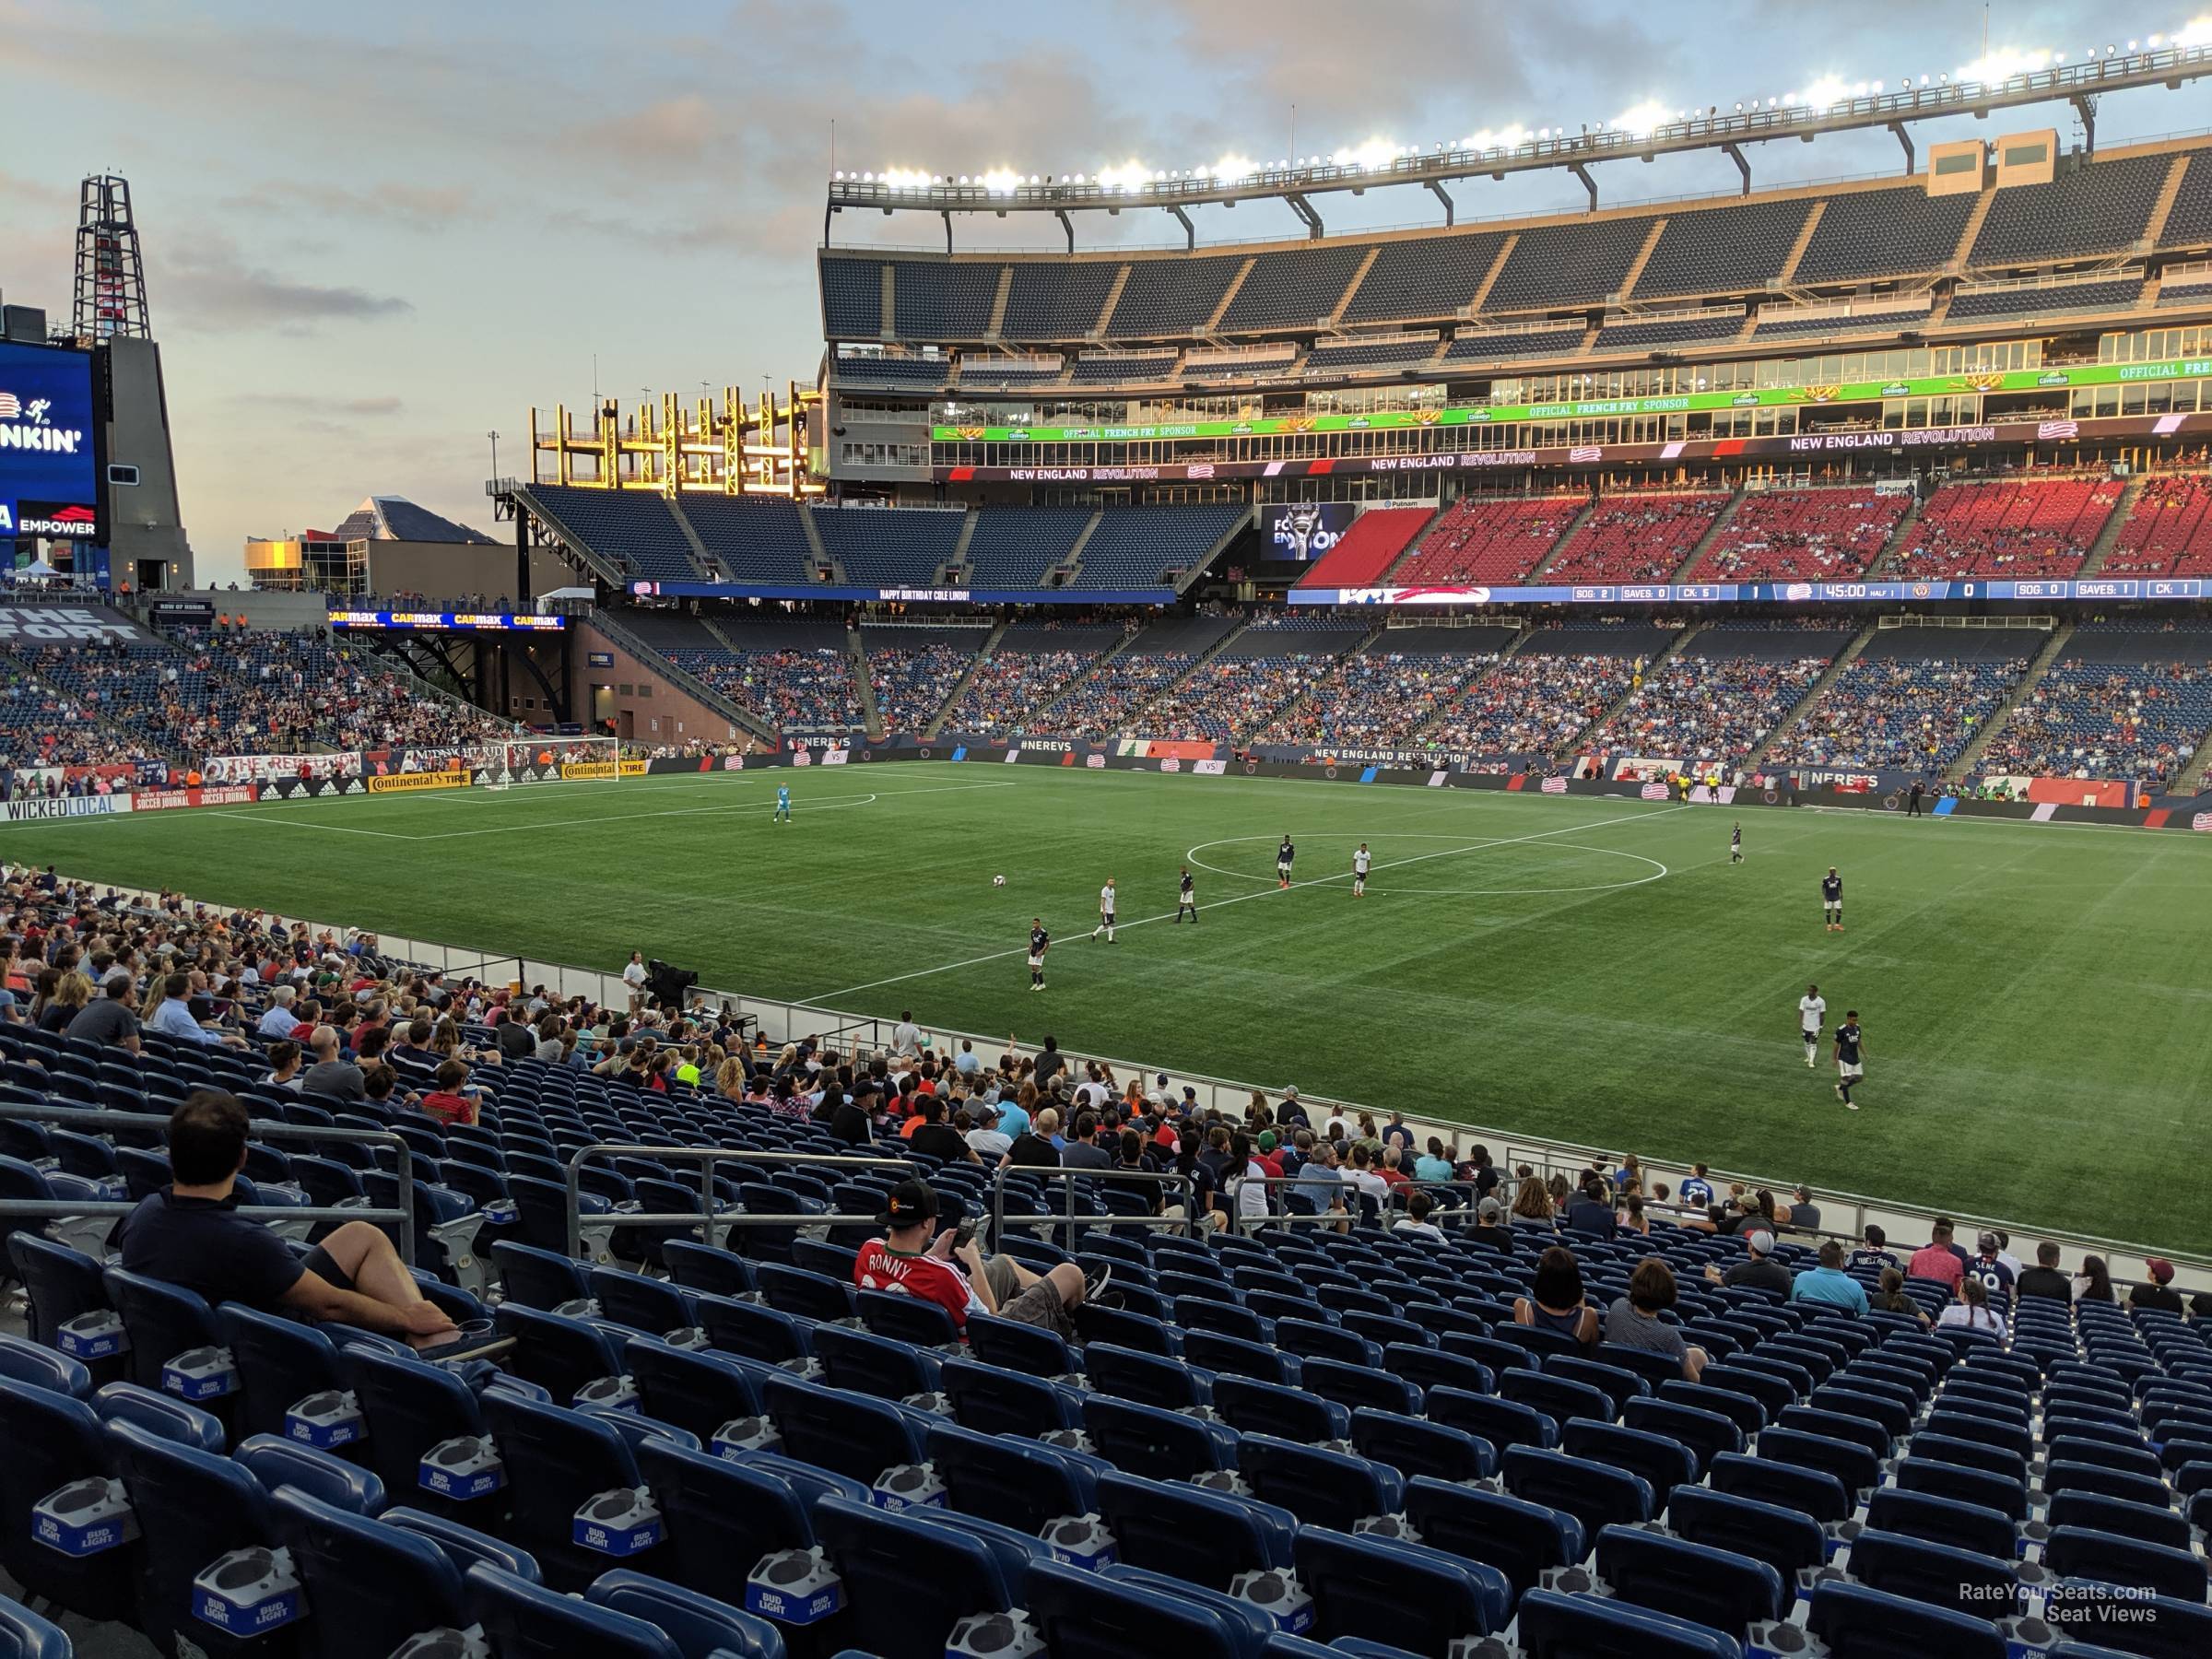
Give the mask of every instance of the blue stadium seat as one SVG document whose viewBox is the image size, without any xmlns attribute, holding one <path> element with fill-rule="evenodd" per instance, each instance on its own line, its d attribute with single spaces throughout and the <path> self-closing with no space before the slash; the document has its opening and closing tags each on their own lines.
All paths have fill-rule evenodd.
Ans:
<svg viewBox="0 0 2212 1659">
<path fill-rule="evenodd" d="M 1579 1521 L 1569 1513 L 1488 1489 L 1422 1477 L 1408 1481 L 1404 1493 L 1405 1514 L 1427 1545 L 1468 1559 L 1487 1563 L 1502 1571 L 1517 1594 L 1525 1594 L 1547 1570 L 1580 1563 L 1587 1554 L 1586 1535 Z"/>
<path fill-rule="evenodd" d="M 1190 1363 L 1216 1373 L 1217 1381 L 1223 1375 L 1240 1376 L 1268 1383 L 1295 1387 L 1299 1382 L 1302 1363 L 1294 1356 L 1284 1354 L 1264 1339 L 1249 1339 L 1211 1329 L 1185 1327 L 1182 1356 Z M 1217 1304 L 1193 1304 L 1213 1307 Z"/>
<path fill-rule="evenodd" d="M 1498 1454 L 1492 1444 L 1469 1432 L 1416 1416 L 1362 1406 L 1351 1414 L 1350 1437 L 1353 1450 L 1360 1456 L 1394 1468 L 1407 1478 L 1422 1473 L 1455 1482 L 1488 1478 L 1496 1473 Z"/>
<path fill-rule="evenodd" d="M 2172 1510 L 2077 1490 L 2056 1493 L 2046 1506 L 2043 1521 L 2052 1527 L 2084 1527 L 2171 1547 L 2186 1549 L 2193 1547 L 2188 1520 Z"/>
<path fill-rule="evenodd" d="M 276 1490 L 269 1500 L 278 1540 L 289 1551 L 311 1612 L 303 1641 L 312 1659 L 383 1659 L 414 1635 L 435 1629 L 461 1630 L 466 1626 L 461 1567 L 426 1535 L 374 1520 L 312 1497 L 294 1486 Z"/>
<path fill-rule="evenodd" d="M 72 1659 L 72 1645 L 66 1634 L 57 1626 L 13 1601 L 0 1596 L 0 1659 Z"/>
<path fill-rule="evenodd" d="M 0 1378 L 83 1399 L 91 1394 L 94 1380 L 89 1369 L 73 1357 L 20 1337 L 0 1335 Z"/>
<path fill-rule="evenodd" d="M 1080 1372 L 1081 1366 L 1065 1341 L 1055 1334 L 1041 1328 L 989 1316 L 972 1314 L 965 1327 L 973 1357 L 994 1366 L 1050 1379 Z"/>
<path fill-rule="evenodd" d="M 1663 1384 L 1658 1392 L 1659 1399 L 1711 1412 L 1729 1419 L 1744 1436 L 1755 1435 L 1764 1428 L 1770 1417 L 1765 1406 L 1752 1396 L 1701 1382 L 1694 1384 L 1678 1381 Z"/>
<path fill-rule="evenodd" d="M 1889 1594 L 1988 1618 L 2006 1618 L 2018 1612 L 2018 1579 L 2013 1558 L 1986 1557 L 1951 1545 L 1869 1529 L 1859 1532 L 1852 1540 L 1847 1567 L 1853 1581 Z"/>
<path fill-rule="evenodd" d="M 1361 1457 L 1262 1434 L 1246 1434 L 1239 1446 L 1238 1469 L 1257 1498 L 1298 1516 L 1301 1525 L 1333 1527 L 1348 1533 L 1359 1521 L 1397 1511 L 1403 1502 L 1404 1482 L 1397 1470 Z"/>
<path fill-rule="evenodd" d="M 823 1380 L 832 1386 L 895 1400 L 935 1391 L 939 1384 L 939 1362 L 936 1357 L 908 1343 L 869 1333 L 823 1324 L 811 1334 L 815 1355 L 823 1366 Z"/>
<path fill-rule="evenodd" d="M 1146 1583 L 1049 1562 L 1030 1568 L 1019 1594 L 1053 1659 L 1155 1659 L 1164 1652 L 1229 1659 L 1258 1659 L 1264 1641 L 1255 1641 L 1250 1618 L 1197 1594 L 1186 1596 L 1154 1594 Z"/>
<path fill-rule="evenodd" d="M 947 1359 L 940 1367 L 937 1384 L 948 1398 L 955 1420 L 967 1428 L 987 1434 L 1015 1434 L 1031 1438 L 1080 1426 L 1080 1395 L 1077 1391 L 1033 1375 L 972 1360 Z"/>
<path fill-rule="evenodd" d="M 1185 1478 L 1201 1472 L 1236 1467 L 1238 1434 L 1229 1427 L 1104 1395 L 1086 1395 L 1082 1406 L 1085 1430 L 1099 1453 L 1116 1468 L 1159 1479 Z"/>
<path fill-rule="evenodd" d="M 1670 1499 L 1666 1519 L 1670 1529 L 1688 1540 L 1765 1561 L 1782 1574 L 1786 1583 L 1794 1583 L 1798 1572 L 1820 1566 L 1827 1558 L 1827 1535 L 1819 1523 L 1799 1511 L 1702 1487 L 1677 1488 Z"/>
<path fill-rule="evenodd" d="M 894 1514 L 870 1505 L 830 1497 L 816 1504 L 811 1517 L 820 1544 L 846 1586 L 846 1638 L 881 1659 L 941 1659 L 954 1627 L 969 1615 L 1013 1611 L 1021 1580 L 1004 1555 L 970 1531 L 935 1522 L 921 1512 Z"/>
<path fill-rule="evenodd" d="M 1712 1458 L 1722 1453 L 1741 1453 L 1745 1442 L 1743 1434 L 1733 1422 L 1719 1414 L 1662 1398 L 1641 1398 L 1629 1401 L 1622 1418 L 1628 1428 L 1663 1436 L 1677 1441 L 1691 1454 L 1695 1472 L 1693 1478 L 1700 1477 Z"/>
<path fill-rule="evenodd" d="M 1854 1507 L 1852 1496 L 1834 1475 L 1750 1455 L 1724 1453 L 1712 1458 L 1708 1469 L 1708 1483 L 1713 1489 L 1798 1511 L 1823 1524 L 1846 1520 Z"/>
<path fill-rule="evenodd" d="M 488 1252 L 500 1273 L 506 1300 L 547 1312 L 592 1298 L 592 1275 L 583 1263 L 563 1253 L 518 1241 L 501 1241 L 491 1245 Z"/>
<path fill-rule="evenodd" d="M 37 1541 L 33 1512 L 43 1500 L 85 1483 L 105 1480 L 111 1471 L 100 1418 L 86 1401 L 18 1381 L 0 1379 L 0 1440 L 9 1450 L 0 1460 L 0 1512 L 7 1520 L 0 1528 L 0 1566 L 23 1591 L 91 1618 L 127 1617 L 135 1592 L 138 1546 L 124 1541 L 86 1555 L 71 1554 Z"/>
<path fill-rule="evenodd" d="M 666 1580 L 711 1594 L 727 1593 L 771 1554 L 810 1548 L 815 1542 L 806 1503 L 785 1480 L 760 1468 L 688 1449 L 662 1440 L 648 1440 L 634 1450 L 639 1472 L 653 1495 L 666 1525 L 667 1540 L 647 1557 L 653 1571 Z"/>
<path fill-rule="evenodd" d="M 482 1415 L 502 1457 L 512 1512 L 511 1535 L 538 1559 L 547 1582 L 557 1588 L 581 1588 L 612 1563 L 612 1554 L 576 1542 L 578 1512 L 613 1491 L 635 1491 L 641 1484 L 629 1441 L 607 1418 L 490 1389 L 480 1398 Z"/>
<path fill-rule="evenodd" d="M 1478 1360 L 1443 1348 L 1418 1347 L 1403 1344 L 1394 1344 L 1384 1347 L 1383 1367 L 1426 1392 L 1435 1387 L 1448 1387 L 1479 1394 L 1495 1393 L 1495 1375 Z"/>
<path fill-rule="evenodd" d="M 619 1344 L 607 1327 L 512 1303 L 501 1304 L 494 1317 L 498 1335 L 513 1340 L 516 1346 L 505 1358 L 502 1368 L 547 1390 L 558 1405 L 571 1405 L 586 1387 L 626 1373 Z"/>
<path fill-rule="evenodd" d="M 2005 1636 L 1994 1623 L 1968 1614 L 1934 1606 L 1850 1583 L 1830 1580 L 1816 1588 L 1806 1626 L 1827 1647 L 1833 1659 L 1924 1659 L 1924 1654 L 1942 1653 L 1948 1659 L 2003 1659 L 2007 1651 Z"/>
<path fill-rule="evenodd" d="M 782 1440 L 784 1454 L 826 1468 L 872 1488 L 888 1471 L 923 1463 L 926 1425 L 923 1416 L 873 1396 L 825 1387 L 784 1374 L 769 1377 L 762 1384 L 762 1403 Z"/>
<path fill-rule="evenodd" d="M 680 1348 L 645 1336 L 629 1340 L 623 1356 L 638 1389 L 641 1407 L 649 1418 L 675 1425 L 709 1443 L 722 1426 L 734 1419 L 762 1415 L 759 1386 L 770 1368 L 714 1351 Z"/>
<path fill-rule="evenodd" d="M 691 1241 L 667 1240 L 661 1246 L 665 1265 L 676 1284 L 686 1289 L 727 1298 L 751 1295 L 757 1288 L 751 1264 L 735 1252 Z"/>
<path fill-rule="evenodd" d="M 855 1310 L 868 1330 L 878 1335 L 910 1343 L 917 1347 L 955 1351 L 961 1347 L 960 1334 L 953 1325 L 949 1312 L 939 1305 L 918 1298 L 886 1291 L 858 1290 L 853 1297 Z M 969 1329 L 971 1334 L 980 1315 L 971 1317 Z"/>
<path fill-rule="evenodd" d="M 1558 1429 L 1552 1419 L 1535 1408 L 1485 1394 L 1471 1394 L 1454 1387 L 1430 1388 L 1426 1397 L 1427 1416 L 1432 1420 L 1472 1433 L 1502 1450 L 1514 1445 L 1548 1448 L 1558 1445 Z"/>
<path fill-rule="evenodd" d="M 234 1460 L 253 1473 L 266 1491 L 273 1492 L 282 1486 L 292 1486 L 327 1502 L 358 1513 L 375 1514 L 386 1505 L 382 1481 L 370 1471 L 347 1463 L 326 1452 L 275 1435 L 254 1435 L 242 1441 L 233 1453 Z"/>
<path fill-rule="evenodd" d="M 30 1340 L 46 1347 L 59 1347 L 59 1327 L 83 1314 L 109 1308 L 100 1263 L 90 1255 L 34 1232 L 18 1230 L 7 1236 L 7 1255 L 29 1295 L 28 1330 Z M 123 1375 L 125 1360 L 118 1357 L 98 1362 L 96 1381 L 105 1382 Z"/>
<path fill-rule="evenodd" d="M 1611 1465 L 1641 1477 L 1649 1487 L 1657 1508 L 1663 1511 L 1673 1489 L 1697 1480 L 1697 1457 L 1688 1446 L 1664 1434 L 1583 1418 L 1571 1418 L 1562 1427 L 1561 1452 Z"/>
<path fill-rule="evenodd" d="M 1088 1513 L 1096 1507 L 1095 1483 L 1109 1466 L 1088 1455 L 1006 1435 L 982 1433 L 942 1421 L 930 1430 L 925 1445 L 933 1465 L 946 1485 L 951 1507 L 1036 1535 L 1053 1520 Z"/>
<path fill-rule="evenodd" d="M 1909 1453 L 1893 1466 L 1894 1485 L 1908 1490 L 1948 1498 L 1998 1511 L 2016 1523 L 2028 1519 L 2029 1500 L 2026 1486 L 2016 1478 Z"/>
<path fill-rule="evenodd" d="M 1351 1415 L 1344 1405 L 1296 1386 L 1257 1381 L 1244 1376 L 1216 1376 L 1211 1386 L 1212 1405 L 1222 1419 L 1239 1431 L 1269 1432 L 1310 1443 L 1344 1439 L 1349 1432 Z"/>
<path fill-rule="evenodd" d="M 1631 1368 L 1572 1357 L 1547 1358 L 1542 1371 L 1547 1377 L 1559 1378 L 1594 1387 L 1608 1400 L 1610 1409 L 1599 1415 L 1606 1422 L 1617 1419 L 1630 1400 L 1649 1395 L 1653 1386 Z"/>
<path fill-rule="evenodd" d="M 1725 1632 L 1740 1641 L 1750 1625 L 1778 1619 L 1789 1609 L 1794 1593 L 1781 1572 L 1765 1559 L 1633 1527 L 1607 1526 L 1597 1535 L 1594 1560 L 1597 1574 L 1618 1597 L 1640 1606 Z"/>
<path fill-rule="evenodd" d="M 1877 1456 L 1865 1446 L 1825 1436 L 1776 1426 L 1762 1432 L 1758 1441 L 1760 1458 L 1831 1474 L 1851 1492 L 1863 1492 L 1878 1484 L 1881 1477 Z"/>
<path fill-rule="evenodd" d="M 2110 1463 L 2091 1464 L 2057 1460 L 2045 1465 L 2041 1485 L 2047 1497 L 2068 1491 L 2083 1491 L 2158 1507 L 2171 1501 L 2161 1479 L 2156 1475 L 2135 1474 L 2112 1466 Z"/>
<path fill-rule="evenodd" d="M 122 1316 L 130 1340 L 128 1376 L 133 1382 L 156 1390 L 163 1389 L 166 1362 L 188 1351 L 207 1347 L 219 1347 L 223 1337 L 211 1308 L 194 1292 L 111 1266 L 102 1275 L 110 1303 Z"/>
<path fill-rule="evenodd" d="M 663 1337 L 696 1327 L 696 1306 L 693 1299 L 671 1282 L 609 1265 L 594 1269 L 590 1277 L 591 1296 L 599 1305 L 601 1318 L 630 1330 Z"/>
<path fill-rule="evenodd" d="M 783 1659 L 787 1650 L 780 1631 L 773 1624 L 702 1593 L 672 1584 L 643 1573 L 618 1568 L 602 1574 L 588 1589 L 585 1599 L 593 1607 L 636 1619 L 663 1632 L 685 1659 Z"/>
<path fill-rule="evenodd" d="M 1094 1341 L 1086 1344 L 1083 1358 L 1084 1371 L 1092 1387 L 1105 1394 L 1169 1410 L 1178 1410 L 1210 1403 L 1210 1379 L 1176 1359 L 1128 1348 L 1111 1342 Z"/>
<path fill-rule="evenodd" d="M 1403 1414 L 1418 1414 L 1424 1401 L 1421 1388 L 1389 1371 L 1376 1366 L 1356 1366 L 1321 1357 L 1302 1361 L 1300 1385 L 1355 1409 L 1365 1407 Z"/>
<path fill-rule="evenodd" d="M 1514 1591 L 1503 1571 L 1431 1547 L 1382 1537 L 1355 1535 L 1324 1526 L 1307 1525 L 1300 1529 L 1292 1548 L 1300 1585 L 1314 1598 L 1314 1632 L 1326 1641 L 1382 1632 L 1412 1653 L 1436 1653 L 1462 1637 L 1488 1635 L 1503 1630 L 1512 1616 Z"/>
<path fill-rule="evenodd" d="M 1655 1512 L 1654 1496 L 1649 1483 L 1637 1475 L 1554 1451 L 1515 1445 L 1501 1453 L 1501 1470 L 1507 1490 L 1514 1496 L 1574 1515 L 1590 1537 L 1605 1525 L 1650 1520 Z"/>
<path fill-rule="evenodd" d="M 1548 1372 L 1515 1370 L 1501 1373 L 1498 1381 L 1500 1395 L 1508 1402 L 1527 1406 L 1560 1425 L 1571 1418 L 1584 1418 L 1609 1424 L 1616 1415 L 1609 1396 L 1596 1387 Z"/>
<path fill-rule="evenodd" d="M 1271 1504 L 1202 1488 L 1184 1482 L 1157 1481 L 1115 1472 L 1100 1477 L 1097 1484 L 1098 1513 L 1114 1538 L 1117 1559 L 1128 1564 L 1177 1576 L 1206 1587 L 1226 1592 L 1233 1579 L 1242 1572 L 1291 1568 L 1291 1544 L 1298 1531 L 1297 1518 Z"/>
<path fill-rule="evenodd" d="M 656 1625 L 552 1590 L 486 1564 L 473 1565 L 465 1576 L 465 1603 L 471 1622 L 481 1626 L 499 1659 L 561 1659 L 587 1652 L 596 1659 L 693 1659 Z"/>
<path fill-rule="evenodd" d="M 768 1305 L 794 1316 L 824 1323 L 853 1317 L 855 1312 L 853 1285 L 798 1266 L 765 1261 L 756 1265 L 756 1280 Z"/>
<path fill-rule="evenodd" d="M 235 1549 L 275 1547 L 277 1541 L 265 1491 L 241 1463 L 157 1436 L 130 1422 L 110 1421 L 105 1430 L 113 1467 L 128 1491 L 141 1533 L 138 1605 L 141 1629 L 164 1652 L 177 1652 L 176 1636 L 188 1630 L 192 1641 L 209 1653 L 246 1652 L 246 1642 L 194 1618 L 193 1580 L 218 1559 Z"/>
<path fill-rule="evenodd" d="M 2205 1602 L 2207 1589 L 2206 1559 L 2199 1552 L 2086 1527 L 2056 1525 L 2044 1544 L 2042 1564 L 2058 1575 L 2125 1587 L 2194 1605 Z"/>
<path fill-rule="evenodd" d="M 695 1304 L 701 1326 L 706 1332 L 712 1347 L 773 1366 L 811 1357 L 810 1326 L 786 1313 L 763 1306 L 699 1292 Z"/>
<path fill-rule="evenodd" d="M 2078 1587 L 2063 1583 L 2053 1587 L 2054 1602 L 2046 1605 L 2045 1620 L 2055 1628 L 2076 1634 L 2085 1642 L 2103 1640 L 2144 1659 L 2198 1659 L 2212 1647 L 2212 1607 L 2161 1596 L 2127 1598 L 2122 1605 L 2129 1613 L 2116 1629 L 2112 1618 L 2113 1600 L 2109 1591 L 2092 1584 L 2085 1595 Z"/>
<path fill-rule="evenodd" d="M 241 1434 L 288 1434 L 288 1418 L 295 1408 L 320 1396 L 333 1396 L 347 1387 L 338 1350 L 328 1335 L 315 1327 L 234 1304 L 226 1304 L 218 1313 L 218 1324 L 236 1364 L 244 1397 L 238 1410 L 238 1430 Z M 359 1437 L 362 1425 L 333 1424 L 335 1432 Z M 353 1340 L 373 1345 L 382 1339 L 365 1335 Z"/>
<path fill-rule="evenodd" d="M 103 1425 L 115 1422 L 130 1422 L 159 1437 L 209 1452 L 223 1452 L 229 1441 L 222 1423 L 213 1414 L 175 1397 L 123 1382 L 103 1386 L 95 1395 L 91 1405 Z"/>
<path fill-rule="evenodd" d="M 1867 1527 L 1904 1536 L 1953 1545 L 1993 1559 L 2008 1559 L 2018 1554 L 2017 1527 L 2002 1512 L 1944 1497 L 1887 1486 L 1871 1495 L 1865 1519 Z"/>
<path fill-rule="evenodd" d="M 481 1515 L 504 1509 L 505 1500 L 492 1492 L 472 1500 L 451 1479 L 425 1474 L 424 1461 L 435 1447 L 488 1433 L 474 1390 L 453 1370 L 350 1342 L 340 1353 L 345 1375 L 360 1406 L 367 1430 L 366 1461 L 382 1481 L 389 1494 L 436 1512 L 487 1526 Z M 500 1382 L 500 1387 L 528 1390 L 528 1383 Z"/>
<path fill-rule="evenodd" d="M 1619 1602 L 1537 1589 L 1522 1598 L 1518 1619 L 1519 1646 L 1527 1659 L 1740 1659 L 1742 1648 L 1724 1633 Z"/>
</svg>

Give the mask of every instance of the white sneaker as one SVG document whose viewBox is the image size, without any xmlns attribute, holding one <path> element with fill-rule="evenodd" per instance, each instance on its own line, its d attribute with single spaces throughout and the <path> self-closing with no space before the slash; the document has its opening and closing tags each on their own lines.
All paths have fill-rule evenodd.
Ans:
<svg viewBox="0 0 2212 1659">
<path fill-rule="evenodd" d="M 1807 1069 L 1814 1069 L 1816 1065 L 1815 1059 L 1808 1055 L 1806 1065 Z"/>
<path fill-rule="evenodd" d="M 1858 1106 L 1854 1103 L 1847 1100 L 1844 1102 L 1846 1110 L 1855 1112 L 1859 1110 Z"/>
</svg>

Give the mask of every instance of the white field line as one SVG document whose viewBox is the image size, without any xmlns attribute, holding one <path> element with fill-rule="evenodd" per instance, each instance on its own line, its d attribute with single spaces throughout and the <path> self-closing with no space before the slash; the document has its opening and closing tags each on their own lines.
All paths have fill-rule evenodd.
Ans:
<svg viewBox="0 0 2212 1659">
<path fill-rule="evenodd" d="M 1691 810 L 1688 804 L 1653 812 L 1616 818 L 1594 824 L 1580 824 L 1517 837 L 1475 840 L 1465 845 L 1373 865 L 1375 872 L 1499 846 L 1544 840 L 1559 835 L 1586 832 Z M 795 1006 L 814 1006 L 863 991 L 931 976 L 1027 953 L 1025 945 L 795 1000 Z M 1347 870 L 1292 884 L 1288 889 L 1272 886 L 1201 904 L 1198 910 L 1218 909 L 1288 891 L 1348 880 L 1351 873 Z M 1170 911 L 1118 924 L 1117 932 L 1168 920 L 1179 912 Z"/>
<path fill-rule="evenodd" d="M 758 812 L 770 804 L 765 797 L 755 797 L 741 803 L 718 806 L 603 815 L 561 820 L 534 820 L 523 823 L 413 835 L 250 810 L 212 809 L 212 816 L 305 830 L 317 830 L 417 842 L 607 824 L 619 824 L 656 818 Z M 837 805 L 853 806 L 896 800 L 904 796 L 1018 787 L 1008 782 L 828 796 L 794 796 L 794 812 L 831 809 Z"/>
</svg>

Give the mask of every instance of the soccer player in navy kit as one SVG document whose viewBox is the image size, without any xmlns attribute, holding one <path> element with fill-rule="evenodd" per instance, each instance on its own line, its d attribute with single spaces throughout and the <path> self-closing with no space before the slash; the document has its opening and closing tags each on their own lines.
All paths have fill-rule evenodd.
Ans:
<svg viewBox="0 0 2212 1659">
<path fill-rule="evenodd" d="M 1851 1097 L 1851 1090 L 1864 1078 L 1864 1042 L 1856 1009 L 1847 1011 L 1844 1023 L 1836 1030 L 1833 1049 L 1840 1074 L 1836 1092 L 1848 1110 L 1856 1111 L 1860 1109 Z"/>
<path fill-rule="evenodd" d="M 1030 940 L 1029 961 L 1032 982 L 1030 988 L 1031 992 L 1041 992 L 1046 988 L 1043 974 L 1044 957 L 1050 943 L 1049 933 L 1042 927 L 1041 917 L 1033 917 Z"/>
<path fill-rule="evenodd" d="M 1277 858 L 1278 888 L 1286 889 L 1290 887 L 1295 850 L 1289 835 L 1286 833 L 1278 848 Z"/>
<path fill-rule="evenodd" d="M 1842 886 L 1837 868 L 1832 865 L 1820 884 L 1827 932 L 1840 932 L 1843 930 L 1841 918 Z"/>
<path fill-rule="evenodd" d="M 1743 863 L 1744 859 L 1740 821 L 1732 826 L 1730 861 L 1732 865 Z"/>
<path fill-rule="evenodd" d="M 1198 921 L 1197 908 L 1194 901 L 1194 882 L 1190 871 L 1186 866 L 1181 871 L 1179 889 L 1179 905 L 1174 920 L 1179 924 L 1183 919 L 1186 912 L 1194 926 Z"/>
</svg>

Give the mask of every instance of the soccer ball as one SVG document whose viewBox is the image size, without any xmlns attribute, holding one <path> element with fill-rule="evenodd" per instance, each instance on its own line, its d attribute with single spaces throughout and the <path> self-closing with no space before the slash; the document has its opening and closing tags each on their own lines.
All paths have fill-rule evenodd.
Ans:
<svg viewBox="0 0 2212 1659">
<path fill-rule="evenodd" d="M 997 874 L 993 877 L 993 884 L 994 888 L 1004 888 L 1006 884 L 1006 877 L 1002 874 Z"/>
</svg>

